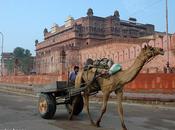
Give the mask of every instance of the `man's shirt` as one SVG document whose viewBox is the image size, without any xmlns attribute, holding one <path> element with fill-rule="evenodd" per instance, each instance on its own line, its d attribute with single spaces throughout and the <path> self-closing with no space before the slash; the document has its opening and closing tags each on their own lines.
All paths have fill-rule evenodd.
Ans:
<svg viewBox="0 0 175 130">
<path fill-rule="evenodd" d="M 69 76 L 69 80 L 74 82 L 76 78 L 77 73 L 76 75 L 75 71 L 72 71 Z"/>
</svg>

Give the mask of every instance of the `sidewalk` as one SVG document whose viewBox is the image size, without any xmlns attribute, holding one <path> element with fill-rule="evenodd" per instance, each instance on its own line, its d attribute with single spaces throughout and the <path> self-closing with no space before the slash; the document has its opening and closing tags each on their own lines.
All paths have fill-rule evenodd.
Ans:
<svg viewBox="0 0 175 130">
<path fill-rule="evenodd" d="M 16 84 L 12 84 L 0 83 L 0 91 L 6 91 L 20 93 L 26 94 L 35 95 L 33 90 L 33 86 L 25 85 Z"/>
<path fill-rule="evenodd" d="M 147 101 L 150 100 L 155 101 L 170 102 L 175 102 L 175 94 L 163 94 L 155 93 L 157 94 L 149 93 L 130 93 L 126 92 L 125 91 L 124 96 L 127 101 L 127 99 L 134 100 L 143 100 Z"/>
<path fill-rule="evenodd" d="M 149 93 L 133 93 L 125 92 L 124 95 L 124 100 L 129 101 L 135 102 L 133 101 L 140 102 L 148 101 L 161 102 L 174 102 L 175 104 L 175 94 L 159 94 L 155 93 L 157 94 Z M 0 91 L 6 90 L 4 91 L 6 91 L 19 93 L 32 95 L 36 96 L 36 94 L 38 93 L 34 92 L 36 86 L 25 85 L 9 84 L 2 84 L 1 82 L 0 87 Z M 92 97 L 96 98 L 100 98 L 102 97 L 102 93 L 100 92 Z M 113 92 L 110 96 L 111 101 L 112 100 L 117 98 L 116 97 L 114 93 Z"/>
</svg>

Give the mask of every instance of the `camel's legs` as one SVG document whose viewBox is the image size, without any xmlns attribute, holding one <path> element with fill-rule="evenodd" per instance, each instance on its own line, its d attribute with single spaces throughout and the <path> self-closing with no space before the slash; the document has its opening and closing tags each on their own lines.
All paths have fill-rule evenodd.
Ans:
<svg viewBox="0 0 175 130">
<path fill-rule="evenodd" d="M 90 120 L 92 125 L 96 125 L 95 124 L 91 116 L 89 109 L 89 96 L 86 92 L 84 95 L 84 105 L 86 110 L 88 114 L 88 116 Z"/>
<path fill-rule="evenodd" d="M 72 102 L 72 108 L 70 109 L 72 109 L 68 119 L 71 120 L 72 120 L 73 116 L 73 113 L 75 108 L 75 104 L 77 100 L 77 97 L 75 97 Z"/>
<path fill-rule="evenodd" d="M 116 93 L 117 94 L 118 104 L 118 111 L 121 123 L 122 127 L 122 130 L 127 130 L 127 129 L 124 122 L 123 108 L 122 104 L 123 92 L 124 91 L 121 91 Z"/>
<path fill-rule="evenodd" d="M 98 119 L 96 123 L 96 126 L 99 127 L 100 125 L 101 120 L 103 115 L 106 111 L 108 98 L 109 98 L 109 93 L 104 93 L 103 96 L 103 104 L 102 104 L 100 117 Z"/>
</svg>

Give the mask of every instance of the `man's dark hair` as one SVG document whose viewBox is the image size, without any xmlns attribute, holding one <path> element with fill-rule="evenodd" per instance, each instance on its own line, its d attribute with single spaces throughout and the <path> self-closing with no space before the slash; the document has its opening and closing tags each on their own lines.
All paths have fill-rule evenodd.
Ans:
<svg viewBox="0 0 175 130">
<path fill-rule="evenodd" d="M 75 65 L 77 66 L 74 66 L 74 70 L 77 69 L 79 69 L 79 66 Z"/>
</svg>

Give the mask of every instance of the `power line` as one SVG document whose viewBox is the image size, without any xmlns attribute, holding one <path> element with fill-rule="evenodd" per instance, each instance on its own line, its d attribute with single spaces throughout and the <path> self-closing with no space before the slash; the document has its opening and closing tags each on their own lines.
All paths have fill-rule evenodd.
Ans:
<svg viewBox="0 0 175 130">
<path fill-rule="evenodd" d="M 157 0 L 155 1 L 151 1 L 153 2 L 148 5 L 139 10 L 138 10 L 131 14 L 132 15 L 138 14 L 136 15 L 140 14 L 144 14 L 142 13 L 149 9 L 161 3 L 162 2 L 164 1 L 162 0 Z"/>
</svg>

